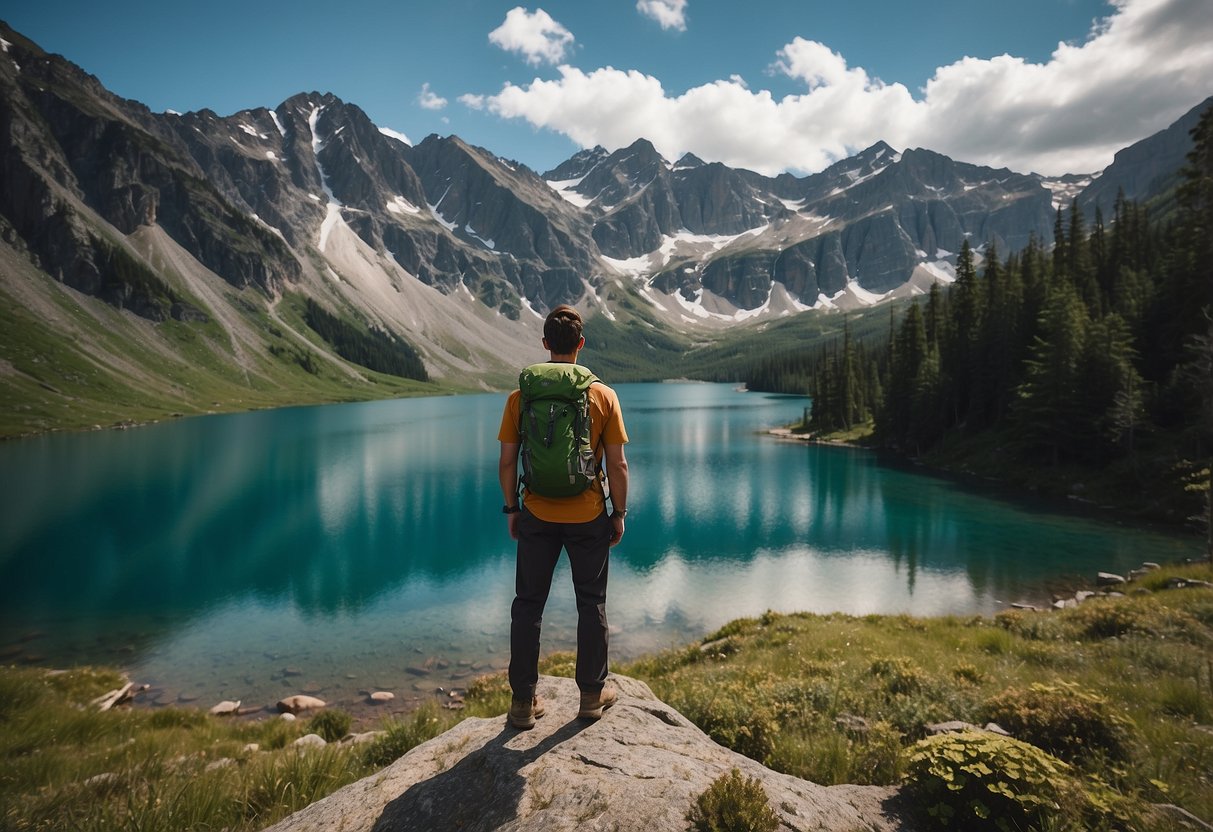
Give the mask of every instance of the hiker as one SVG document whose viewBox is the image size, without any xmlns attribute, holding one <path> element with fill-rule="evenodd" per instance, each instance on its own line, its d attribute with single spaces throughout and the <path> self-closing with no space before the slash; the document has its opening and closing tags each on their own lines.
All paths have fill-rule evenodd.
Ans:
<svg viewBox="0 0 1213 832">
<path fill-rule="evenodd" d="M 581 692 L 579 718 L 596 719 L 618 699 L 615 689 L 605 685 L 608 671 L 608 629 L 606 608 L 609 550 L 624 537 L 629 473 L 623 446 L 628 442 L 617 394 L 576 361 L 584 343 L 581 315 L 568 305 L 554 307 L 544 322 L 543 347 L 550 352 L 550 361 L 528 367 L 520 374 L 520 386 L 507 399 L 498 436 L 500 443 L 499 476 L 510 537 L 517 541 L 516 592 L 511 611 L 511 656 L 508 675 L 513 697 L 507 720 L 515 728 L 530 729 L 544 713 L 544 705 L 536 695 L 542 614 L 562 547 L 568 552 L 578 611 L 576 681 Z M 518 495 L 520 455 L 523 487 L 521 503 Z M 609 515 L 606 510 L 607 494 L 613 507 Z"/>
</svg>

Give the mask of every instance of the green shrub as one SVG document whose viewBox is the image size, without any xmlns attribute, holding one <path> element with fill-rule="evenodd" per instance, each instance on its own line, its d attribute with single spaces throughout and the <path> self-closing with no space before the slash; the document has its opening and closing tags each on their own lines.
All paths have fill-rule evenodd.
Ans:
<svg viewBox="0 0 1213 832">
<path fill-rule="evenodd" d="M 902 658 L 889 658 L 883 657 L 873 660 L 869 668 L 871 674 L 881 679 L 885 690 L 889 693 L 895 695 L 906 695 L 918 692 L 923 689 L 926 677 L 922 670 L 909 660 Z"/>
<path fill-rule="evenodd" d="M 976 640 L 976 647 L 986 653 L 992 655 L 1004 655 L 1009 653 L 1014 649 L 1015 639 L 1011 632 L 1005 629 L 989 629 L 978 633 Z"/>
<path fill-rule="evenodd" d="M 866 735 L 859 739 L 853 741 L 849 776 L 846 782 L 863 785 L 887 785 L 897 782 L 902 773 L 902 733 L 887 722 L 878 721 L 871 725 Z"/>
<path fill-rule="evenodd" d="M 985 707 L 985 719 L 996 722 L 1013 735 L 1071 762 L 1081 762 L 1097 752 L 1118 760 L 1127 759 L 1132 744 L 1133 724 L 1127 717 L 1117 712 L 1104 697 L 1080 689 L 1076 684 L 1064 683 L 1049 685 L 1034 683 L 1026 689 L 1011 688 L 989 700 Z"/>
<path fill-rule="evenodd" d="M 1058 616 L 1041 612 L 1013 609 L 1000 612 L 994 616 L 994 623 L 1004 632 L 1031 641 L 1045 641 L 1058 639 L 1059 635 Z M 1009 641 L 1007 641 L 1008 649 L 999 652 L 1009 652 Z M 990 649 L 986 652 L 998 652 Z"/>
<path fill-rule="evenodd" d="M 730 680 L 726 682 L 716 681 L 710 684 L 684 684 L 671 690 L 666 701 L 682 713 L 718 743 L 759 762 L 765 762 L 773 750 L 775 739 L 779 732 L 779 721 L 770 699 L 764 695 L 766 690 L 740 680 Z"/>
<path fill-rule="evenodd" d="M 920 741 L 911 747 L 907 762 L 906 792 L 926 824 L 956 830 L 1017 830 L 1040 827 L 1060 815 L 1067 784 L 1071 782 L 1068 765 L 1034 746 L 984 731 L 938 735 Z"/>
<path fill-rule="evenodd" d="M 323 710 L 309 720 L 309 727 L 312 732 L 318 734 L 327 742 L 337 742 L 349 733 L 352 722 L 352 718 L 350 714 L 339 709 Z"/>
<path fill-rule="evenodd" d="M 416 746 L 436 736 L 448 727 L 447 723 L 437 718 L 437 708 L 431 703 L 417 710 L 405 720 L 391 723 L 386 728 L 386 733 L 367 746 L 362 753 L 362 763 L 377 768 L 387 766 Z"/>
<path fill-rule="evenodd" d="M 779 817 L 770 807 L 765 789 L 757 779 L 743 777 L 740 771 L 736 768 L 714 781 L 698 798 L 685 817 L 695 832 L 774 832 L 780 825 Z"/>
<path fill-rule="evenodd" d="M 1148 595 L 1144 597 L 1112 599 L 1092 599 L 1075 609 L 1065 611 L 1062 616 L 1067 625 L 1077 629 L 1079 637 L 1090 639 L 1106 639 L 1132 634 L 1156 638 L 1179 638 L 1196 645 L 1210 645 L 1213 639 L 1207 627 L 1193 614 L 1158 603 Z"/>
<path fill-rule="evenodd" d="M 954 667 L 951 672 L 953 677 L 960 682 L 972 685 L 977 685 L 982 683 L 987 676 L 973 664 L 966 662 L 961 662 Z"/>
</svg>

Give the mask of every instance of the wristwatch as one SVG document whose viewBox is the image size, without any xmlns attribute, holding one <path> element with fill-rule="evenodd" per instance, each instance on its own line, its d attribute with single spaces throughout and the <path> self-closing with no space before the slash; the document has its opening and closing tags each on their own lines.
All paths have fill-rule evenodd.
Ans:
<svg viewBox="0 0 1213 832">
<path fill-rule="evenodd" d="M 627 509 L 613 509 L 611 515 L 612 520 L 617 517 L 621 519 L 625 518 L 628 511 Z"/>
<path fill-rule="evenodd" d="M 521 511 L 521 506 L 517 505 L 513 506 L 505 505 L 502 509 L 502 514 L 510 514 L 517 513 Z"/>
</svg>

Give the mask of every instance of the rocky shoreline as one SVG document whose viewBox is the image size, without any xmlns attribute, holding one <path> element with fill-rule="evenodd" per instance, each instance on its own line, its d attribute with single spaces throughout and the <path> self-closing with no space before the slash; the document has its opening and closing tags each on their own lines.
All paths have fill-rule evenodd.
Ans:
<svg viewBox="0 0 1213 832">
<path fill-rule="evenodd" d="M 150 685 L 126 681 L 123 686 L 100 698 L 93 704 L 103 711 L 117 706 L 206 708 L 211 715 L 251 720 L 274 718 L 293 721 L 300 716 L 312 715 L 326 708 L 338 708 L 351 716 L 353 729 L 344 741 L 364 741 L 375 738 L 366 729 L 382 722 L 384 718 L 408 716 L 427 703 L 433 703 L 443 710 L 458 711 L 463 709 L 467 687 L 413 683 L 409 691 L 361 688 L 354 698 L 343 696 L 330 700 L 321 699 L 315 686 L 304 683 L 296 684 L 296 692 L 283 696 L 273 704 L 245 705 L 242 700 L 224 700 L 209 706 L 192 695 L 181 694 L 167 702 L 163 701 L 163 691 Z M 1045 614 L 1078 606 L 1093 599 L 1114 598 L 1150 590 L 1134 585 L 1137 580 L 1162 568 L 1160 563 L 1146 561 L 1125 576 L 1109 572 L 1097 572 L 1093 588 L 1088 587 L 1051 593 L 1051 600 L 1034 603 L 1024 601 L 1006 602 L 1006 609 Z M 1164 585 L 1163 590 L 1194 588 L 1213 589 L 1213 583 L 1194 579 L 1173 578 Z M 300 672 L 287 668 L 285 679 L 301 676 Z M 484 672 L 491 674 L 496 671 L 490 668 Z"/>
</svg>

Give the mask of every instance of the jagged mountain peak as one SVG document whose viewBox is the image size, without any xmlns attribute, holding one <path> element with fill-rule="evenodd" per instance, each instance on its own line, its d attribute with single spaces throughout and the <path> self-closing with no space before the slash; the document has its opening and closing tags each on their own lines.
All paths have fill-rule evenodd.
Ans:
<svg viewBox="0 0 1213 832">
<path fill-rule="evenodd" d="M 659 164 L 668 167 L 668 163 L 657 150 L 650 140 L 642 137 L 637 139 L 631 144 L 610 155 L 616 165 L 626 162 L 632 162 L 633 166 L 645 166 Z"/>
<path fill-rule="evenodd" d="M 18 186 L 0 189 L 0 217 L 51 276 L 83 292 L 100 295 L 113 285 L 111 241 L 158 234 L 233 287 L 258 289 L 271 297 L 297 289 L 376 316 L 386 303 L 397 328 L 422 327 L 442 339 L 442 322 L 417 323 L 403 298 L 442 298 L 483 320 L 531 321 L 559 302 L 582 302 L 607 314 L 635 310 L 616 293 L 642 293 L 675 326 L 703 321 L 716 325 L 818 307 L 870 304 L 897 290 L 904 296 L 949 276 L 950 259 L 966 238 L 1012 253 L 1031 235 L 1046 240 L 1052 230 L 1052 194 L 1039 177 L 970 165 L 921 147 L 899 152 L 882 140 L 812 176 L 765 176 L 685 153 L 672 165 L 646 137 L 614 150 L 585 148 L 541 177 L 455 135 L 431 134 L 414 147 L 383 134 L 362 109 L 329 92 L 302 91 L 277 105 L 221 116 L 206 108 L 184 115 L 155 114 L 106 92 L 100 83 L 58 56 L 39 58 L 36 47 L 5 28 L 11 61 L 0 63 L 0 96 L 0 163 Z M 115 300 L 149 317 L 164 316 L 166 293 Z M 1116 164 L 1144 154 L 1124 153 Z"/>
<path fill-rule="evenodd" d="M 552 182 L 566 182 L 584 177 L 591 170 L 611 155 L 604 147 L 598 145 L 592 148 L 581 150 L 555 168 L 548 171 L 541 175 L 543 179 Z"/>
<path fill-rule="evenodd" d="M 341 106 L 346 103 L 330 92 L 307 91 L 309 92 L 299 92 L 283 101 L 281 107 L 295 108 L 304 111 L 317 107 Z"/>
<path fill-rule="evenodd" d="M 673 170 L 678 171 L 692 169 L 705 166 L 706 162 L 691 152 L 686 152 L 673 166 Z"/>
</svg>

